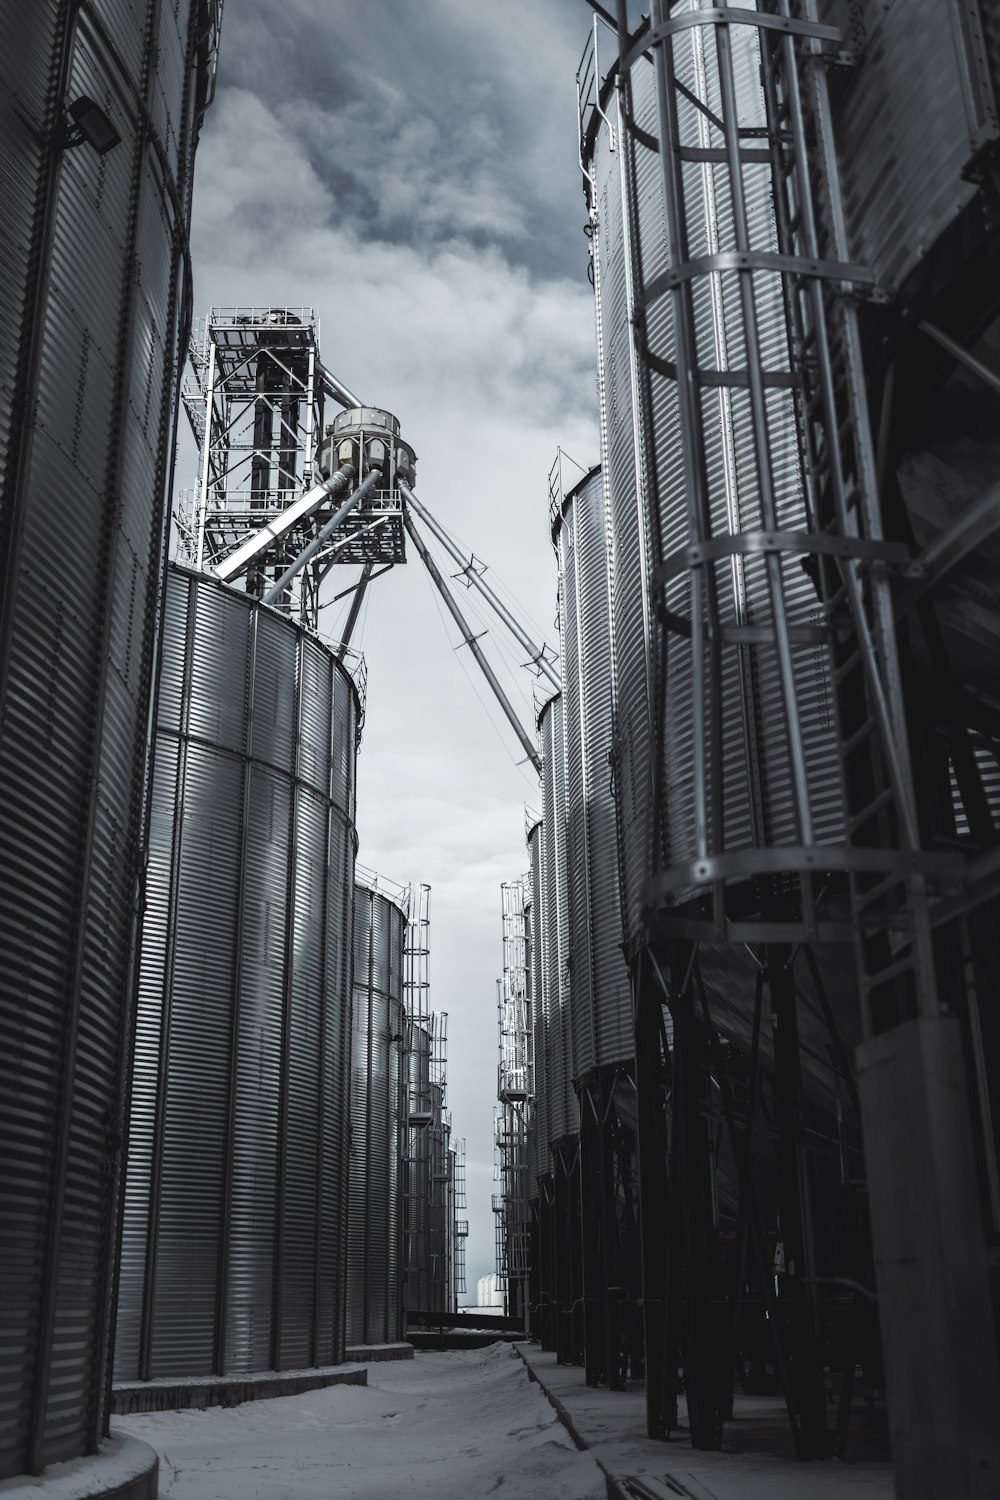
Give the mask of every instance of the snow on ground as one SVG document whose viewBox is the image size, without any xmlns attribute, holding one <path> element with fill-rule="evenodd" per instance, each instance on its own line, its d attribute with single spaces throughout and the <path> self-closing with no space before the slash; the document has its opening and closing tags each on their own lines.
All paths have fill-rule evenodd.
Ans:
<svg viewBox="0 0 1000 1500">
<path fill-rule="evenodd" d="M 480 1350 L 417 1353 L 413 1360 L 369 1365 L 368 1387 L 340 1385 L 298 1396 L 247 1403 L 235 1408 L 146 1414 L 114 1419 L 113 1429 L 142 1439 L 158 1451 L 161 1464 L 159 1494 L 172 1500 L 399 1500 L 474 1500 L 493 1495 L 506 1500 L 606 1500 L 604 1475 L 589 1455 L 578 1451 L 511 1346 L 496 1344 Z"/>
</svg>

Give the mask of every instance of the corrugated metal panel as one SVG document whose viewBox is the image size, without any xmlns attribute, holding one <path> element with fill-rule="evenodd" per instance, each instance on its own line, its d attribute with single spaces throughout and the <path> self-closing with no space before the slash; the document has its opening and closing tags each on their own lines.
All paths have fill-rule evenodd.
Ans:
<svg viewBox="0 0 1000 1500">
<path fill-rule="evenodd" d="M 333 683 L 345 675 L 324 646 L 272 611 L 205 576 L 170 567 L 168 582 L 157 770 L 153 791 L 154 830 L 146 923 L 154 939 L 143 947 L 131 1131 L 144 1144 L 126 1176 L 126 1220 L 117 1371 L 119 1378 L 249 1371 L 333 1361 L 343 1352 L 343 1245 L 347 1170 L 349 923 L 355 838 L 331 794 L 331 726 L 319 718 L 317 704 L 334 704 Z M 353 746 L 357 701 L 352 690 L 339 700 L 349 713 L 344 738 Z M 337 801 L 349 800 L 341 777 Z"/>
<path fill-rule="evenodd" d="M 545 843 L 545 887 L 546 913 L 543 1004 L 546 1014 L 548 1041 L 548 1099 L 550 1144 L 576 1132 L 579 1127 L 578 1106 L 573 1086 L 574 1072 L 569 977 L 569 898 L 567 852 L 566 772 L 562 698 L 559 694 L 543 708 L 539 721 L 542 748 Z"/>
<path fill-rule="evenodd" d="M 561 653 L 566 724 L 568 828 L 568 874 L 570 897 L 570 972 L 575 1076 L 580 1078 L 592 1067 L 629 1059 L 634 1051 L 628 972 L 621 953 L 622 927 L 614 804 L 608 759 L 613 744 L 610 604 L 605 491 L 602 472 L 598 469 L 571 492 L 557 536 L 561 565 Z"/>
<path fill-rule="evenodd" d="M 407 915 L 385 896 L 360 885 L 355 888 L 355 964 L 351 1111 L 350 1195 L 348 1249 L 347 1336 L 349 1344 L 392 1342 L 401 1338 L 402 1270 L 400 1256 L 400 1103 L 402 1056 L 402 951 Z"/>
<path fill-rule="evenodd" d="M 959 56 L 958 6 L 938 0 L 859 0 L 854 9 L 859 12 L 861 49 L 858 64 L 836 81 L 833 120 L 852 259 L 875 268 L 880 283 L 898 289 L 978 189 L 961 176 L 974 151 Z M 819 17 L 832 24 L 844 25 L 844 0 L 819 0 Z M 983 5 L 984 20 L 995 16 L 995 6 Z"/>
<path fill-rule="evenodd" d="M 76 6 L 8 6 L 0 19 L 0 183 L 6 225 L 0 257 L 0 651 L 4 715 L 0 745 L 0 847 L 6 895 L 0 923 L 0 1054 L 5 1098 L 19 1101 L 3 1130 L 0 1217 L 12 1228 L 0 1344 L 0 1477 L 94 1450 L 104 1425 L 109 1296 L 123 1067 L 127 1052 L 138 851 L 142 842 L 143 780 L 180 311 L 178 288 L 185 229 L 175 223 L 175 203 L 186 215 L 194 130 L 188 99 L 200 5 L 175 4 L 168 24 L 184 33 L 180 60 L 163 92 L 171 113 L 177 176 L 169 193 L 160 179 L 154 141 L 137 129 L 137 101 L 150 99 L 148 63 L 160 40 L 143 3 L 135 48 L 113 29 L 131 77 L 126 84 L 91 22 Z M 122 143 L 100 159 L 88 146 L 65 152 L 58 137 L 65 100 L 86 93 L 98 101 L 117 127 Z"/>
</svg>

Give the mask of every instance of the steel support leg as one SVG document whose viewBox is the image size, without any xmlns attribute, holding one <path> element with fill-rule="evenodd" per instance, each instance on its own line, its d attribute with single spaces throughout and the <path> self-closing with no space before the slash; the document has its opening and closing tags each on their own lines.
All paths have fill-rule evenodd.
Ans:
<svg viewBox="0 0 1000 1500">
<path fill-rule="evenodd" d="M 713 1450 L 721 1445 L 723 1413 L 727 1404 L 725 1362 L 729 1351 L 722 1305 L 718 1233 L 716 1218 L 714 1152 L 709 1137 L 709 1051 L 703 1025 L 696 1018 L 692 982 L 677 967 L 672 985 L 671 1011 L 674 1023 L 671 1162 L 674 1189 L 672 1239 L 677 1252 L 675 1275 L 682 1308 L 682 1341 L 684 1382 L 692 1447 Z"/>
<path fill-rule="evenodd" d="M 633 971 L 633 1005 L 635 1034 L 643 1326 L 645 1354 L 647 1433 L 650 1438 L 666 1439 L 677 1426 L 677 1372 L 676 1345 L 669 1317 L 670 1227 L 670 1191 L 666 1106 L 669 1060 L 663 1026 L 663 991 L 649 955 L 643 951 L 636 960 Z"/>
<path fill-rule="evenodd" d="M 796 997 L 789 945 L 773 944 L 766 949 L 767 979 L 774 1021 L 775 1095 L 781 1224 L 786 1266 L 780 1281 L 778 1307 L 786 1323 L 782 1332 L 788 1352 L 794 1408 L 790 1414 L 798 1436 L 797 1447 L 801 1458 L 826 1457 L 833 1451 L 833 1438 L 827 1426 L 821 1324 L 813 1238 L 808 1162 L 805 1148 Z"/>
</svg>

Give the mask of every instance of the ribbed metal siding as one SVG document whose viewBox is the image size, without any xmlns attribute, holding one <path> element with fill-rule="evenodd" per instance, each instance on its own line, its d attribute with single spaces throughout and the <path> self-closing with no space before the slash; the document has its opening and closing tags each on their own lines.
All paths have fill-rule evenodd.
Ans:
<svg viewBox="0 0 1000 1500">
<path fill-rule="evenodd" d="M 542 748 L 545 845 L 545 924 L 543 996 L 548 1046 L 548 1086 L 549 1136 L 551 1144 L 577 1132 L 579 1125 L 578 1109 L 573 1084 L 575 1078 L 569 979 L 569 898 L 567 852 L 566 768 L 562 696 L 558 695 L 544 706 L 538 722 Z"/>
<path fill-rule="evenodd" d="M 363 886 L 355 887 L 352 1080 L 347 1301 L 347 1344 L 395 1342 L 402 1337 L 401 1316 L 402 1276 L 400 1236 L 400 1113 L 403 1049 L 402 953 L 407 915 L 386 897 Z"/>
<path fill-rule="evenodd" d="M 342 732 L 353 745 L 358 705 L 353 689 L 328 649 L 286 619 L 205 576 L 172 566 L 169 571 L 153 789 L 153 812 L 134 1072 L 115 1371 L 118 1378 L 238 1372 L 326 1363 L 342 1358 L 349 1089 L 349 921 L 355 847 L 351 778 L 330 757 Z"/>
<path fill-rule="evenodd" d="M 649 867 L 647 813 L 650 804 L 649 719 L 644 654 L 646 628 L 643 580 L 644 555 L 648 550 L 647 519 L 642 506 L 636 466 L 636 415 L 632 391 L 627 233 L 620 179 L 620 152 L 611 150 L 611 133 L 603 123 L 596 137 L 590 170 L 596 183 L 597 218 L 594 235 L 594 267 L 597 317 L 599 394 L 602 416 L 603 468 L 610 532 L 608 544 L 614 648 L 612 658 L 614 761 L 622 891 L 627 939 L 634 939 L 641 930 L 641 888 Z"/>
<path fill-rule="evenodd" d="M 568 495 L 555 535 L 560 559 L 561 653 L 566 730 L 570 979 L 575 1077 L 581 1077 L 593 1067 L 628 1059 L 634 1052 L 628 973 L 621 952 L 622 929 L 614 802 L 608 760 L 613 745 L 610 606 L 605 495 L 602 472 L 596 469 Z"/>
<path fill-rule="evenodd" d="M 0 1333 L 0 1477 L 93 1451 L 106 1421 L 104 1394 L 124 1062 L 128 1054 L 130 970 L 157 596 L 164 552 L 165 485 L 175 412 L 173 402 L 183 307 L 181 254 L 189 201 L 201 4 L 154 5 L 136 2 L 136 46 L 115 58 L 86 11 L 58 3 L 6 6 L 0 19 L 0 191 L 5 209 L 0 261 L 0 655 L 0 854 L 6 888 L 0 925 L 0 1087 L 8 1104 L 1 1146 L 5 1268 Z M 83 93 L 97 100 L 121 135 L 121 144 L 100 159 L 89 146 L 61 149 L 62 106 Z M 170 112 L 173 150 L 164 164 L 158 119 L 145 128 L 141 111 L 158 90 Z M 168 33 L 175 36 L 169 75 L 158 64 Z"/>
<path fill-rule="evenodd" d="M 640 870 L 651 868 L 643 784 L 649 758 L 637 754 L 648 703 L 642 569 L 651 567 L 648 520 L 655 495 L 661 554 L 666 558 L 693 541 L 675 379 L 649 371 L 649 431 L 640 431 L 642 451 L 657 467 L 642 478 L 643 525 L 634 516 L 634 466 L 627 433 L 614 422 L 621 359 L 615 341 L 627 339 L 621 206 L 615 199 L 620 153 L 610 151 L 607 127 L 601 123 L 592 153 L 600 214 L 596 245 L 604 338 L 604 385 L 609 401 L 606 460 L 611 518 L 619 813 L 623 839 L 629 936 L 636 937 Z M 785 716 L 775 651 L 768 646 L 727 647 L 720 666 L 721 744 L 707 746 L 707 757 L 721 766 L 723 824 L 709 829 L 709 853 L 796 842 L 798 837 L 787 735 L 777 731 Z M 696 787 L 708 770 L 694 761 L 693 707 L 698 669 L 691 640 L 657 625 L 649 632 L 666 653 L 664 702 L 659 729 L 663 738 L 665 866 L 688 865 L 698 854 L 695 832 Z M 759 530 L 763 526 L 747 388 L 702 390 L 709 509 L 712 535 Z M 828 695 L 829 647 L 792 644 L 796 707 L 805 758 L 814 843 L 835 842 L 842 835 L 842 790 Z M 641 132 L 658 136 L 654 68 L 641 59 L 631 73 L 638 136 L 630 183 L 638 221 L 638 256 L 646 286 L 676 258 L 666 236 L 659 155 L 641 145 Z M 693 278 L 694 317 L 699 369 L 746 368 L 736 272 Z M 726 168 L 720 163 L 686 162 L 683 169 L 690 257 L 736 248 Z M 791 391 L 773 388 L 767 392 L 770 455 L 779 527 L 805 531 L 807 522 Z M 764 560 L 748 557 L 714 565 L 723 627 L 771 624 Z M 674 38 L 674 61 L 680 80 L 718 113 L 721 101 L 712 27 L 695 27 Z M 773 272 L 754 277 L 761 355 L 768 371 L 789 370 L 780 278 Z M 752 27 L 730 28 L 742 128 L 764 125 L 756 35 Z M 769 165 L 750 163 L 743 168 L 752 249 L 775 250 Z M 820 620 L 814 587 L 794 556 L 781 563 L 786 617 L 789 627 L 814 627 Z M 659 360 L 677 360 L 670 299 L 662 296 L 648 307 L 646 341 Z M 692 148 L 718 148 L 721 138 L 700 110 L 678 97 L 681 143 Z M 691 618 L 690 572 L 684 569 L 663 589 L 663 602 L 674 617 Z M 701 8 L 691 0 L 677 12 Z"/>
<path fill-rule="evenodd" d="M 960 55 L 959 4 L 947 0 L 852 0 L 819 0 L 818 19 L 844 28 L 859 54 L 857 64 L 836 80 L 833 119 L 851 258 L 874 267 L 880 282 L 888 288 L 898 288 L 978 189 L 961 176 L 974 151 L 975 122 L 969 118 Z M 997 26 L 995 5 L 981 5 L 984 21 Z"/>
</svg>

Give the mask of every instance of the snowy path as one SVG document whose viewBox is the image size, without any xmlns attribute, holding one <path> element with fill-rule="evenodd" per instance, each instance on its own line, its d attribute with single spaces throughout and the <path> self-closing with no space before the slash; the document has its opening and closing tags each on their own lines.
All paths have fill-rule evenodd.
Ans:
<svg viewBox="0 0 1000 1500">
<path fill-rule="evenodd" d="M 112 1427 L 148 1442 L 161 1456 L 159 1496 L 173 1500 L 399 1500 L 474 1500 L 493 1495 L 510 1500 L 606 1500 L 604 1476 L 589 1455 L 578 1451 L 510 1345 L 496 1344 L 478 1351 L 417 1354 L 412 1361 L 370 1365 L 368 1386 L 336 1386 L 303 1395 L 250 1403 L 236 1408 L 149 1414 L 115 1419 Z"/>
</svg>

